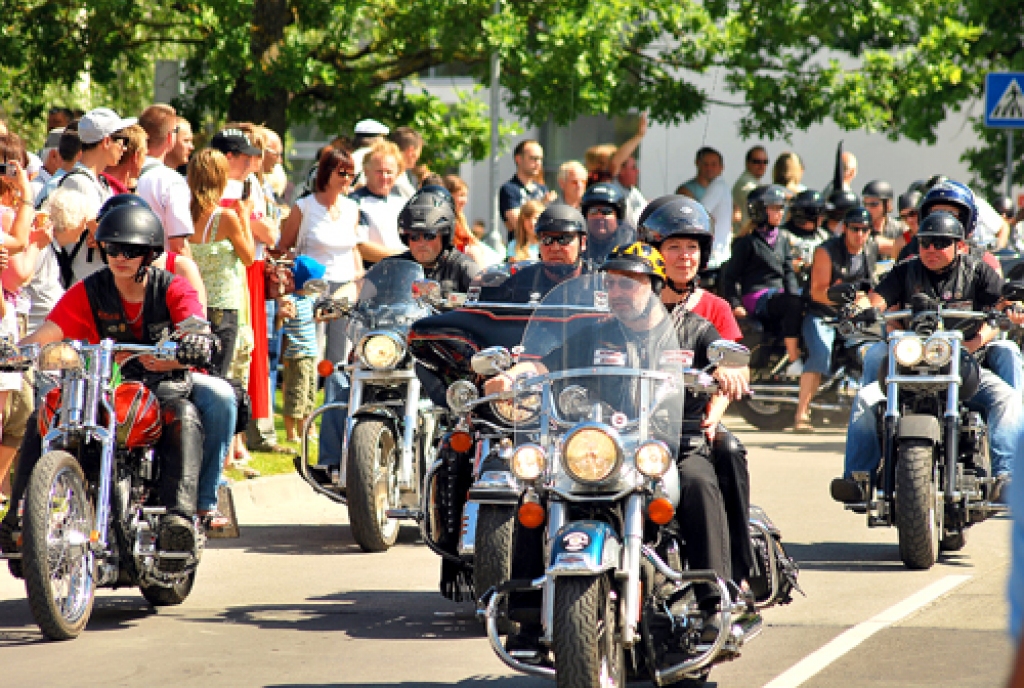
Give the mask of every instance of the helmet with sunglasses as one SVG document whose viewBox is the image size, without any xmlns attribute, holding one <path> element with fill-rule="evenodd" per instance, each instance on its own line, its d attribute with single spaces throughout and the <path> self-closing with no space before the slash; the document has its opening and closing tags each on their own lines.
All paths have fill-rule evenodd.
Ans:
<svg viewBox="0 0 1024 688">
<path fill-rule="evenodd" d="M 898 212 L 902 213 L 907 210 L 916 210 L 918 205 L 921 201 L 922 195 L 919 191 L 913 190 L 900 195 L 897 201 L 897 208 Z"/>
<path fill-rule="evenodd" d="M 848 209 L 843 218 L 844 227 L 848 227 L 855 225 L 871 227 L 872 223 L 871 217 L 866 208 L 860 207 Z"/>
<path fill-rule="evenodd" d="M 99 243 L 115 243 L 149 247 L 155 251 L 154 256 L 162 252 L 164 244 L 164 231 L 159 217 L 145 204 L 141 205 L 131 202 L 122 202 L 115 207 L 102 210 L 94 239 Z"/>
<path fill-rule="evenodd" d="M 955 215 L 945 210 L 931 212 L 921 223 L 917 236 L 920 241 L 932 237 L 962 240 L 966 237 L 963 225 Z"/>
<path fill-rule="evenodd" d="M 408 243 L 405 237 L 412 233 L 436 234 L 442 237 L 442 243 L 445 249 L 449 249 L 456 219 L 456 215 L 450 192 L 442 187 L 431 185 L 420 189 L 411 197 L 399 214 L 397 222 L 400 235 Z"/>
<path fill-rule="evenodd" d="M 571 233 L 587 235 L 587 224 L 583 215 L 573 207 L 563 203 L 556 202 L 548 206 L 538 218 L 535 224 L 534 231 L 537 236 L 543 233 Z"/>
<path fill-rule="evenodd" d="M 592 185 L 586 190 L 581 199 L 581 211 L 585 218 L 591 208 L 599 206 L 607 206 L 613 209 L 618 220 L 622 220 L 625 214 L 626 198 L 616 186 L 606 182 L 600 182 Z"/>
<path fill-rule="evenodd" d="M 638 241 L 630 244 L 617 246 L 613 249 L 599 269 L 603 272 L 612 271 L 620 271 L 647 275 L 651 278 L 652 291 L 656 294 L 660 294 L 667 278 L 664 258 L 658 250 L 652 246 Z"/>
<path fill-rule="evenodd" d="M 793 220 L 799 222 L 812 222 L 817 223 L 826 210 L 826 203 L 824 198 L 820 192 L 808 189 L 800 192 L 794 196 L 790 203 L 790 215 Z"/>
<path fill-rule="evenodd" d="M 834 221 L 842 221 L 848 209 L 860 206 L 860 201 L 856 194 L 850 191 L 844 190 L 836 190 L 829 195 L 826 205 L 826 211 L 828 219 Z"/>
<path fill-rule="evenodd" d="M 747 195 L 748 213 L 750 218 L 757 225 L 767 224 L 769 220 L 767 209 L 772 206 L 785 206 L 787 201 L 787 193 L 785 188 L 776 184 L 757 186 Z"/>
<path fill-rule="evenodd" d="M 935 205 L 947 205 L 957 209 L 956 213 L 966 237 L 970 237 L 976 229 L 979 215 L 973 192 L 966 185 L 950 180 L 943 180 L 930 188 L 920 203 L 919 212 L 921 218 L 926 220 Z"/>
<path fill-rule="evenodd" d="M 688 197 L 680 195 L 667 195 L 654 200 L 645 207 L 639 218 L 638 236 L 644 242 L 652 246 L 660 251 L 663 242 L 674 237 L 683 237 L 696 240 L 700 248 L 700 264 L 702 269 L 706 266 L 710 256 L 714 236 L 712 219 L 700 203 Z"/>
</svg>

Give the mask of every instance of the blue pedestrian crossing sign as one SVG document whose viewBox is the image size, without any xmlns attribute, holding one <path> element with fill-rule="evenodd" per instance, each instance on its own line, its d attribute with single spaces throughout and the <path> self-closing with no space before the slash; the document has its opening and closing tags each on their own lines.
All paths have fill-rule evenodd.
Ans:
<svg viewBox="0 0 1024 688">
<path fill-rule="evenodd" d="M 995 72 L 986 74 L 985 91 L 985 126 L 993 128 L 1024 128 L 1024 73 Z"/>
</svg>

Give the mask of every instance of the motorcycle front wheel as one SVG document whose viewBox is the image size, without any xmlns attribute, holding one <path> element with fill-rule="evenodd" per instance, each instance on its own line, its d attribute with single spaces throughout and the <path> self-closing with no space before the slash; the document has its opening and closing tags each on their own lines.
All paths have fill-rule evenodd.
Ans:
<svg viewBox="0 0 1024 688">
<path fill-rule="evenodd" d="M 30 609 L 43 634 L 51 640 L 66 640 L 76 638 L 85 627 L 90 617 L 94 602 L 96 561 L 90 546 L 93 517 L 84 475 L 77 459 L 66 451 L 52 451 L 41 457 L 30 477 L 26 495 L 23 529 L 24 542 L 22 563 Z"/>
<path fill-rule="evenodd" d="M 943 509 L 938 497 L 936 473 L 933 460 L 933 446 L 927 442 L 905 440 L 899 444 L 895 478 L 896 518 L 900 556 L 905 565 L 911 569 L 929 569 L 936 562 L 940 549 Z"/>
<path fill-rule="evenodd" d="M 388 423 L 376 420 L 361 420 L 353 427 L 347 469 L 347 486 L 349 519 L 353 536 L 360 548 L 369 553 L 385 551 L 396 542 L 399 531 L 399 521 L 387 517 L 387 509 L 399 507 L 398 468 L 399 452 L 394 431 Z"/>
<path fill-rule="evenodd" d="M 617 601 L 611 588 L 611 573 L 598 576 L 576 576 L 560 577 L 555 580 L 553 631 L 552 636 L 556 670 L 556 683 L 559 688 L 612 688 L 626 685 L 625 658 L 623 646 L 619 638 Z"/>
</svg>

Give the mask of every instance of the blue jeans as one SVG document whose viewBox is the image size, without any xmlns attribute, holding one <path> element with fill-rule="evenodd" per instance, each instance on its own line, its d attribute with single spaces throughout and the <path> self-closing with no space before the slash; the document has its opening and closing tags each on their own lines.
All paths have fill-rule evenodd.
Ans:
<svg viewBox="0 0 1024 688">
<path fill-rule="evenodd" d="M 277 311 L 277 300 L 268 299 L 265 303 L 266 307 L 268 342 L 270 398 L 271 411 L 275 402 L 278 377 L 278 367 L 280 360 L 282 333 L 282 328 L 275 328 L 275 323 Z"/>
<path fill-rule="evenodd" d="M 217 505 L 217 493 L 225 457 L 229 451 L 237 420 L 237 404 L 234 392 L 230 384 L 223 379 L 203 374 L 193 373 L 193 383 L 191 399 L 198 411 L 204 428 L 203 453 L 201 470 L 199 475 L 197 509 L 202 512 L 215 509 Z"/>
<path fill-rule="evenodd" d="M 1011 536 L 1012 555 L 1008 589 L 1010 612 L 1010 632 L 1015 642 L 1019 641 L 1024 623 L 1024 481 L 1016 479 L 1008 485 L 1010 510 L 1013 516 Z M 1024 460 L 1024 432 L 1018 439 L 1017 466 Z"/>
<path fill-rule="evenodd" d="M 348 414 L 344 409 L 333 409 L 322 414 L 320 430 L 318 467 L 340 467 L 341 462 L 342 446 Z M 341 372 L 336 372 L 326 378 L 324 385 L 324 403 L 345 402 L 349 400 L 350 385 L 347 376 Z"/>
<path fill-rule="evenodd" d="M 822 316 L 809 314 L 804 317 L 802 325 L 802 335 L 808 354 L 803 367 L 804 373 L 816 373 L 827 376 L 831 371 L 832 355 L 836 334 L 834 326 L 825 324 Z"/>
<path fill-rule="evenodd" d="M 1021 396 L 991 371 L 982 368 L 978 392 L 969 400 L 983 407 L 986 412 L 990 437 L 990 454 L 993 476 L 1011 473 L 1015 453 L 1024 427 L 1021 410 Z M 881 449 L 874 406 L 885 401 L 885 395 L 877 382 L 861 388 L 854 402 L 848 429 L 844 470 L 844 477 L 851 477 L 854 471 L 875 471 L 881 459 Z"/>
</svg>

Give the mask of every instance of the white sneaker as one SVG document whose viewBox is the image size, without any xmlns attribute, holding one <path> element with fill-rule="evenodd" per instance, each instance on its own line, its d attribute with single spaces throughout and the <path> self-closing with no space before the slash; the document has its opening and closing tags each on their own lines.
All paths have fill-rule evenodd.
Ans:
<svg viewBox="0 0 1024 688">
<path fill-rule="evenodd" d="M 803 364 L 801 359 L 798 359 L 788 364 L 785 372 L 786 376 L 791 377 L 799 377 L 803 372 Z"/>
</svg>

